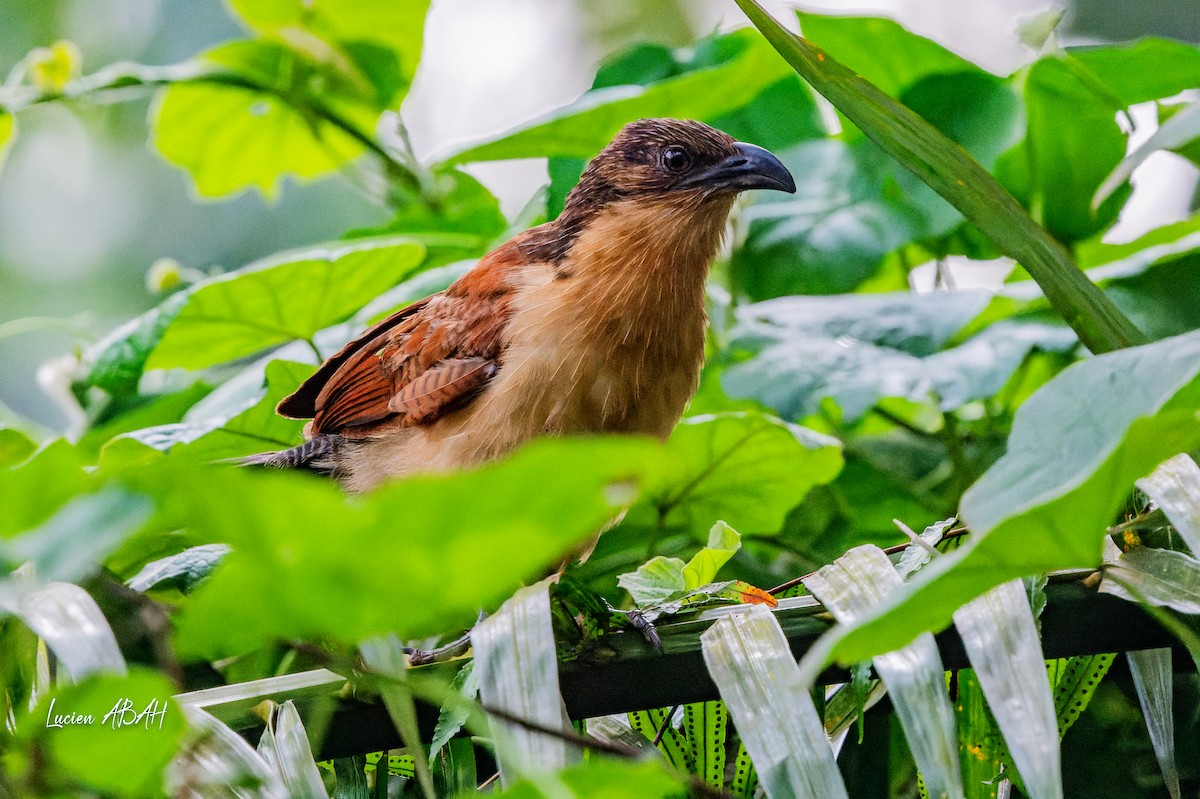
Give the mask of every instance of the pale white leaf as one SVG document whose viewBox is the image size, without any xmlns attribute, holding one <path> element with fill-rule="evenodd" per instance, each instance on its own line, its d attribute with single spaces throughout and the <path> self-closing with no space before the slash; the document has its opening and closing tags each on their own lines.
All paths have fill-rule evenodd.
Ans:
<svg viewBox="0 0 1200 799">
<path fill-rule="evenodd" d="M 806 684 L 791 653 L 785 635 L 772 614 L 761 606 L 754 605 L 722 617 L 700 636 L 704 660 L 759 775 L 760 783 L 770 799 L 840 799 L 847 796 L 832 750 Z"/>
</svg>

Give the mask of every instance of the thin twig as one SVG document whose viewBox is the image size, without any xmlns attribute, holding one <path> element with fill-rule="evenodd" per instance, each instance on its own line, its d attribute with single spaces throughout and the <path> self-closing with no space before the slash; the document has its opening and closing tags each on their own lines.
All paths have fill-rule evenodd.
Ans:
<svg viewBox="0 0 1200 799">
<path fill-rule="evenodd" d="M 616 742 L 604 741 L 591 736 L 582 735 L 571 730 L 558 729 L 546 726 L 538 722 L 520 717 L 503 709 L 480 703 L 481 709 L 486 713 L 503 721 L 514 724 L 528 730 L 573 744 L 581 748 L 587 748 L 626 758 L 635 759 L 642 755 L 637 748 Z"/>
<path fill-rule="evenodd" d="M 671 721 L 674 715 L 678 710 L 680 706 L 675 704 L 668 712 L 662 724 L 657 731 L 652 743 L 656 747 L 660 744 Z"/>
</svg>

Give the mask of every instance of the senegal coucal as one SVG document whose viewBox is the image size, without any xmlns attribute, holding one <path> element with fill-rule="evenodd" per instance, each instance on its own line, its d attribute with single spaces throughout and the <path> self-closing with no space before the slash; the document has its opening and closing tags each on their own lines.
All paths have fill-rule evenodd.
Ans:
<svg viewBox="0 0 1200 799">
<path fill-rule="evenodd" d="M 796 190 L 791 174 L 773 154 L 693 120 L 646 119 L 630 123 L 588 165 L 558 219 L 523 232 L 496 249 L 444 291 L 414 303 L 377 324 L 322 364 L 318 371 L 277 407 L 281 415 L 312 420 L 305 428 L 306 443 L 290 450 L 250 457 L 246 463 L 307 468 L 332 473 L 350 490 L 363 491 L 390 477 L 416 472 L 445 471 L 498 457 L 536 436 L 577 433 L 639 433 L 665 438 L 679 420 L 698 383 L 705 345 L 705 282 L 735 196 L 746 189 Z"/>
</svg>

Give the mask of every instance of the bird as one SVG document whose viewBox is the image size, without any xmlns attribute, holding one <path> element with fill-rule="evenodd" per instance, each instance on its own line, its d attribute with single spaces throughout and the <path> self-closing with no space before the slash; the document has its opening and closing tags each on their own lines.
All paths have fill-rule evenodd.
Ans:
<svg viewBox="0 0 1200 799">
<path fill-rule="evenodd" d="M 522 232 L 490 252 L 447 289 L 413 303 L 374 325 L 325 361 L 296 391 L 277 404 L 278 415 L 306 420 L 303 445 L 243 458 L 243 464 L 299 468 L 331 475 L 351 492 L 367 491 L 392 478 L 413 474 L 449 472 L 489 462 L 540 436 L 610 433 L 642 434 L 666 440 L 697 389 L 705 351 L 707 273 L 721 245 L 735 196 L 750 188 L 796 192 L 793 176 L 775 155 L 695 120 L 656 118 L 629 122 L 587 165 L 558 218 Z"/>
</svg>

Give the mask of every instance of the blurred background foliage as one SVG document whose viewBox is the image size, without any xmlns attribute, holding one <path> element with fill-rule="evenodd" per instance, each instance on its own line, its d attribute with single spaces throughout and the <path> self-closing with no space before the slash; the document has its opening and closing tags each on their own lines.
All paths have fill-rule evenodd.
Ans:
<svg viewBox="0 0 1200 799">
<path fill-rule="evenodd" d="M 1200 301 L 1196 129 L 1103 194 L 1100 185 L 1158 125 L 1196 105 L 1200 58 L 1188 0 L 1145 14 L 1107 14 L 1080 0 L 1058 29 L 1037 3 L 895 2 L 886 8 L 906 22 L 777 10 L 823 47 L 956 140 L 1002 182 L 1152 339 L 1192 333 L 1113 360 L 1090 359 L 1074 383 L 1053 379 L 1086 354 L 1034 285 L 976 229 L 803 84 L 727 2 L 450 1 L 421 4 L 361 3 L 368 12 L 289 15 L 289 4 L 166 0 L 61 1 L 5 8 L 0 44 L 6 107 L 20 114 L 0 180 L 0 445 L 7 565 L 32 561 L 41 580 L 84 582 L 101 601 L 131 661 L 155 665 L 182 689 L 250 680 L 316 665 L 300 638 L 343 654 L 365 637 L 394 631 L 415 640 L 463 625 L 549 565 L 641 493 L 571 581 L 628 606 L 617 580 L 653 556 L 691 557 L 719 518 L 741 533 L 724 574 L 765 588 L 816 568 L 857 544 L 902 542 L 894 518 L 919 528 L 957 514 L 963 494 L 1002 457 L 1024 402 L 1052 380 L 1020 451 L 1002 463 L 1027 475 L 991 518 L 1035 565 L 1061 556 L 1046 536 L 1021 539 L 1018 511 L 1030 507 L 1060 524 L 1081 504 L 1107 520 L 1149 454 L 1200 445 L 1195 420 L 1171 415 L 1200 394 L 1195 353 Z M 710 287 L 712 334 L 701 390 L 670 442 L 552 442 L 455 480 L 412 479 L 351 502 L 326 482 L 210 466 L 209 461 L 297 443 L 301 426 L 273 415 L 274 403 L 365 324 L 447 284 L 499 239 L 555 215 L 586 162 L 629 119 L 657 115 L 697 117 L 778 152 L 799 179 L 797 196 L 754 198 L 740 205 Z M 9 708 L 47 698 L 30 666 L 37 643 L 10 619 L 4 625 Z M 167 603 L 177 638 L 142 628 L 122 581 Z M 85 98 L 59 102 L 54 92 L 113 62 L 184 66 L 173 72 L 131 65 Z M 1111 481 L 1086 455 L 1108 445 L 1132 454 Z M 1094 737 L 1129 710 L 1129 695 L 1108 695 Z M 1101 769 L 1070 766 L 1070 795 L 1110 790 L 1090 787 Z M 1085 409 L 1094 441 L 1047 423 Z M 1069 481 L 1049 467 L 1063 451 L 1081 478 Z M 1101 534 L 1090 527 L 1062 537 L 1087 549 Z M 1077 46 L 1155 33 L 1170 36 L 1117 46 Z M 1078 752 L 1101 758 L 1136 746 L 1118 735 L 1112 749 Z M 8 574 L 0 589 L 20 596 L 21 576 Z M 1146 377 L 1131 391 L 1117 368 Z M 1161 425 L 1137 427 L 1130 407 Z"/>
</svg>

